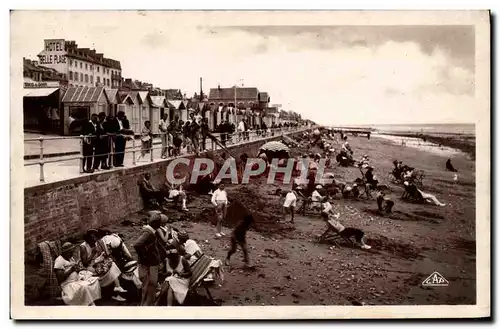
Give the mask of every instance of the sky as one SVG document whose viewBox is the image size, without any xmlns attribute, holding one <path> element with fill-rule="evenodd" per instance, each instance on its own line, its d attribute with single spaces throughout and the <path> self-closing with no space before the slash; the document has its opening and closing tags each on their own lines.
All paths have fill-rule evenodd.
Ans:
<svg viewBox="0 0 500 329">
<path fill-rule="evenodd" d="M 473 26 L 401 26 L 349 26 L 259 25 L 239 25 L 238 21 L 218 20 L 214 18 L 203 20 L 184 15 L 182 20 L 159 12 L 97 12 L 14 12 L 11 17 L 11 44 L 18 54 L 33 59 L 41 52 L 46 38 L 62 38 L 76 41 L 80 47 L 93 48 L 110 58 L 120 60 L 124 77 L 150 82 L 161 88 L 179 88 L 189 96 L 199 91 L 199 78 L 203 77 L 204 92 L 208 94 L 209 88 L 239 86 L 255 87 L 270 94 L 271 104 L 282 104 L 284 110 L 292 110 L 319 123 L 331 125 L 352 124 L 464 123 L 475 123 L 475 32 Z"/>
</svg>

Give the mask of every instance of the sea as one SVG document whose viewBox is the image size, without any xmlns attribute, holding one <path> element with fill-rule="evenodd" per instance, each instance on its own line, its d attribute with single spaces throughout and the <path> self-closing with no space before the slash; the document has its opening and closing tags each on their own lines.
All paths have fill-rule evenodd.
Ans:
<svg viewBox="0 0 500 329">
<path fill-rule="evenodd" d="M 471 135 L 475 135 L 475 124 L 386 124 L 382 125 L 370 125 L 370 127 L 374 128 L 378 131 L 383 132 L 396 132 L 401 133 L 403 132 L 429 134 L 450 134 Z"/>
</svg>

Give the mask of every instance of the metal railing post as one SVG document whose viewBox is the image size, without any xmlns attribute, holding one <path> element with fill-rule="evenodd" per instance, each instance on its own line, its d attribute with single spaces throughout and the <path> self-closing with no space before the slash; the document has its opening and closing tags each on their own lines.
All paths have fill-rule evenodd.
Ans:
<svg viewBox="0 0 500 329">
<path fill-rule="evenodd" d="M 80 149 L 80 168 L 79 170 L 81 175 L 84 171 L 84 164 L 83 147 L 83 138 L 81 134 L 79 139 Z"/>
<path fill-rule="evenodd" d="M 155 138 L 151 137 L 151 141 L 150 154 L 150 161 L 153 162 L 154 156 L 153 157 L 154 145 L 154 139 Z"/>
<path fill-rule="evenodd" d="M 43 137 L 41 136 L 39 137 L 40 145 L 40 163 L 39 161 L 40 167 L 40 182 L 44 182 L 44 170 L 43 149 Z"/>
<path fill-rule="evenodd" d="M 112 136 L 109 136 L 108 138 L 109 148 L 108 146 L 109 151 L 108 156 L 108 166 L 109 168 L 113 168 L 113 158 L 112 153 L 113 155 L 113 150 L 114 146 L 113 145 Z"/>
<path fill-rule="evenodd" d="M 170 144 L 169 146 L 170 138 L 170 134 L 167 132 L 165 132 L 166 138 L 166 154 L 167 158 L 171 156 L 170 151 Z"/>
<path fill-rule="evenodd" d="M 132 163 L 135 167 L 136 163 L 135 150 L 135 134 L 132 139 L 132 154 L 133 158 Z"/>
</svg>

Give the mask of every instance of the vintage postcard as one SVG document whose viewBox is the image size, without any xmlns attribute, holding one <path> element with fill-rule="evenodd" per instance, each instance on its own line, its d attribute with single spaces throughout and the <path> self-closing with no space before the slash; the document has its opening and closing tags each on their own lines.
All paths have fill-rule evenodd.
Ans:
<svg viewBox="0 0 500 329">
<path fill-rule="evenodd" d="M 486 11 L 62 11 L 15 11 L 11 12 L 11 272 L 11 314 L 14 319 L 330 319 L 465 318 L 490 317 L 490 13 Z"/>
</svg>

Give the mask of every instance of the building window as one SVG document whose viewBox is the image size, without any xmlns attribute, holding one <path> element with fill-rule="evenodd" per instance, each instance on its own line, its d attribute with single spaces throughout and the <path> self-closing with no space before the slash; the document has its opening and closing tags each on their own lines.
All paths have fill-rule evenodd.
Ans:
<svg viewBox="0 0 500 329">
<path fill-rule="evenodd" d="M 97 75 L 96 80 L 97 84 L 101 83 L 100 82 L 100 77 L 98 76 Z"/>
<path fill-rule="evenodd" d="M 73 80 L 73 72 L 71 71 L 69 71 L 69 80 Z"/>
<path fill-rule="evenodd" d="M 74 80 L 77 81 L 78 81 L 78 72 L 74 72 Z"/>
<path fill-rule="evenodd" d="M 90 83 L 93 84 L 93 75 L 91 75 L 90 78 Z"/>
<path fill-rule="evenodd" d="M 100 67 L 98 65 L 97 70 L 98 74 L 100 71 Z"/>
<path fill-rule="evenodd" d="M 78 65 L 77 61 L 76 62 L 76 59 L 74 63 L 76 68 Z"/>
<path fill-rule="evenodd" d="M 110 79 L 107 79 L 107 85 L 109 88 L 110 84 Z"/>
<path fill-rule="evenodd" d="M 93 66 L 94 65 L 90 64 L 90 70 L 93 70 Z"/>
<path fill-rule="evenodd" d="M 88 83 L 89 81 L 88 75 L 86 73 L 85 75 L 85 82 Z"/>
<path fill-rule="evenodd" d="M 72 66 L 73 64 L 73 62 L 71 58 L 69 61 L 69 66 Z"/>
<path fill-rule="evenodd" d="M 88 70 L 88 65 L 89 64 L 85 63 L 85 69 Z"/>
<path fill-rule="evenodd" d="M 80 73 L 80 81 L 83 82 L 84 81 L 83 78 L 83 73 Z"/>
<path fill-rule="evenodd" d="M 80 62 L 80 69 L 83 69 L 83 64 L 84 63 Z"/>
</svg>

